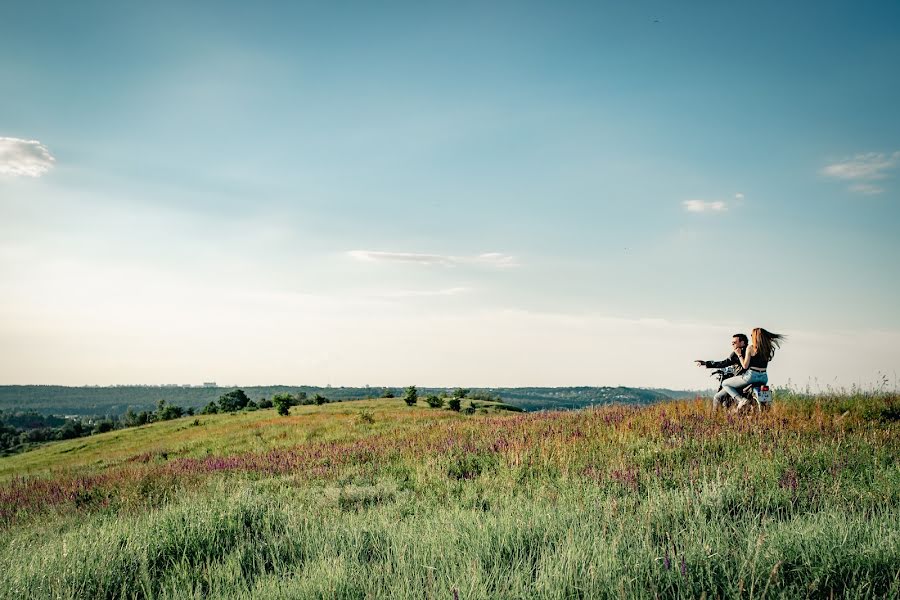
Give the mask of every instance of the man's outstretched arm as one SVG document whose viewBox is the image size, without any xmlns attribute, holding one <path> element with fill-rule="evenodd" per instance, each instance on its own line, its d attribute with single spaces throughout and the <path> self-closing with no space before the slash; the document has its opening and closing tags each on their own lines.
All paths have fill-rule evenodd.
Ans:
<svg viewBox="0 0 900 600">
<path fill-rule="evenodd" d="M 699 366 L 703 366 L 707 368 L 724 368 L 738 363 L 738 358 L 736 354 L 732 353 L 729 357 L 723 360 L 719 361 L 705 361 L 699 360 L 695 361 Z"/>
</svg>

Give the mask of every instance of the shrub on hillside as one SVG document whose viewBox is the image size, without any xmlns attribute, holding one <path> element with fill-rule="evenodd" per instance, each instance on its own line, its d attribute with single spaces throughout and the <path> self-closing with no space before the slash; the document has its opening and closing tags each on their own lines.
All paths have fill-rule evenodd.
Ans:
<svg viewBox="0 0 900 600">
<path fill-rule="evenodd" d="M 452 398 L 448 400 L 448 407 L 450 410 L 459 412 L 461 407 L 461 400 L 458 398 Z"/>
<path fill-rule="evenodd" d="M 81 437 L 86 434 L 86 429 L 83 424 L 79 419 L 68 420 L 67 423 L 57 430 L 55 438 L 61 440 L 73 439 L 76 438 Z"/>
<path fill-rule="evenodd" d="M 184 415 L 184 409 L 179 406 L 169 404 L 164 400 L 162 399 L 158 401 L 156 412 L 154 414 L 154 421 L 164 421 L 179 418 Z"/>
<path fill-rule="evenodd" d="M 218 413 L 218 408 L 217 404 L 213 401 L 211 401 L 202 409 L 201 414 L 205 415 Z"/>
<path fill-rule="evenodd" d="M 106 432 L 111 431 L 115 428 L 115 424 L 112 420 L 108 419 L 104 419 L 96 423 L 93 429 L 92 433 L 97 434 Z"/>
<path fill-rule="evenodd" d="M 271 408 L 273 407 L 273 403 L 272 401 L 265 398 L 263 398 L 259 401 L 258 405 L 260 409 L 266 409 Z"/>
<path fill-rule="evenodd" d="M 279 415 L 284 416 L 289 415 L 289 409 L 296 403 L 295 399 L 291 394 L 285 393 L 280 393 L 273 396 L 272 402 Z"/>
<path fill-rule="evenodd" d="M 330 400 L 326 397 L 320 394 L 316 393 L 313 399 L 315 404 L 318 405 L 322 405 L 330 402 Z"/>
<path fill-rule="evenodd" d="M 384 388 L 384 389 L 381 395 L 381 398 L 394 398 L 395 396 L 394 391 L 389 388 Z"/>
<path fill-rule="evenodd" d="M 467 397 L 470 392 L 470 390 L 463 388 L 456 388 L 453 393 L 453 397 L 456 398 L 462 399 Z"/>
<path fill-rule="evenodd" d="M 153 421 L 151 413 L 144 411 L 136 413 L 130 407 L 121 418 L 121 422 L 124 427 L 133 427 L 147 424 Z"/>
<path fill-rule="evenodd" d="M 428 405 L 432 408 L 442 408 L 444 404 L 444 400 L 436 395 L 428 395 L 425 400 Z"/>
<path fill-rule="evenodd" d="M 293 406 L 298 404 L 298 400 L 296 396 L 294 396 L 289 393 L 279 393 L 272 396 L 272 404 L 274 405 L 278 403 L 284 403 L 286 402 Z"/>
<path fill-rule="evenodd" d="M 36 443 L 54 440 L 54 430 L 50 428 L 39 428 L 25 431 L 20 434 L 20 439 L 21 443 Z M 0 426 L 0 432 L 4 431 L 3 430 L 2 426 Z M 8 430 L 13 432 L 16 430 Z"/>
<path fill-rule="evenodd" d="M 250 399 L 243 390 L 238 389 L 219 396 L 219 408 L 221 412 L 234 412 L 243 409 L 250 401 Z"/>
<path fill-rule="evenodd" d="M 418 398 L 417 389 L 415 385 L 411 385 L 406 388 L 405 393 L 403 399 L 405 403 L 409 406 L 414 406 L 417 402 Z"/>
</svg>

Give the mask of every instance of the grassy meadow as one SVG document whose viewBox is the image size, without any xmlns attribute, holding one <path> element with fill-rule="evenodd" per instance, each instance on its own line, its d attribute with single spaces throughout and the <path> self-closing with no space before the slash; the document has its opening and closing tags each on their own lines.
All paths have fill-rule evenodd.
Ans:
<svg viewBox="0 0 900 600">
<path fill-rule="evenodd" d="M 853 393 L 812 396 L 781 391 L 771 412 L 741 416 L 711 412 L 704 400 L 668 402 L 645 407 L 616 406 L 572 412 L 510 413 L 489 406 L 472 416 L 391 399 L 295 407 L 287 418 L 272 410 L 192 417 L 52 444 L 0 460 L 0 598 L 382 598 L 827 597 L 874 598 L 900 596 L 900 395 L 887 393 Z"/>
</svg>

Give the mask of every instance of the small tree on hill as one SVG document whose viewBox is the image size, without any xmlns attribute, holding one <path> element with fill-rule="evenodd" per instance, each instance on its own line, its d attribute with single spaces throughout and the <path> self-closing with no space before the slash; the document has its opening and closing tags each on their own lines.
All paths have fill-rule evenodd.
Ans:
<svg viewBox="0 0 900 600">
<path fill-rule="evenodd" d="M 122 416 L 120 420 L 124 427 L 132 427 L 140 425 L 138 421 L 139 416 L 130 406 Z"/>
<path fill-rule="evenodd" d="M 272 404 L 281 416 L 284 417 L 288 416 L 291 407 L 297 405 L 297 399 L 289 394 L 285 393 L 275 394 L 272 398 Z"/>
<path fill-rule="evenodd" d="M 105 419 L 96 423 L 93 429 L 92 433 L 97 434 L 106 432 L 111 431 L 116 427 L 113 421 L 109 419 Z"/>
<path fill-rule="evenodd" d="M 428 405 L 432 408 L 442 408 L 444 403 L 443 399 L 436 395 L 428 395 L 425 400 Z"/>
<path fill-rule="evenodd" d="M 124 427 L 132 427 L 144 425 L 153 421 L 153 415 L 147 411 L 143 411 L 139 413 L 134 412 L 130 407 L 123 416 L 121 420 Z"/>
<path fill-rule="evenodd" d="M 213 401 L 211 401 L 202 409 L 201 414 L 207 415 L 210 414 L 214 414 L 218 413 L 218 408 L 217 404 Z"/>
<path fill-rule="evenodd" d="M 157 409 L 154 416 L 154 420 L 159 421 L 165 421 L 181 417 L 184 413 L 182 407 L 166 403 L 164 399 L 158 400 Z"/>
<path fill-rule="evenodd" d="M 406 388 L 404 396 L 404 402 L 409 406 L 413 406 L 417 403 L 418 397 L 416 385 L 412 385 Z"/>
<path fill-rule="evenodd" d="M 448 400 L 448 408 L 453 411 L 459 412 L 461 407 L 461 400 L 455 397 Z"/>
<path fill-rule="evenodd" d="M 69 420 L 61 427 L 56 430 L 55 438 L 63 440 L 68 439 L 73 439 L 81 437 L 85 434 L 85 428 L 81 420 L 77 419 Z"/>
<path fill-rule="evenodd" d="M 278 414 L 282 416 L 288 416 L 290 407 L 294 404 L 294 399 L 290 394 L 284 393 L 273 395 L 272 402 L 276 409 Z"/>
<path fill-rule="evenodd" d="M 219 399 L 219 407 L 221 412 L 234 412 L 243 409 L 249 403 L 250 399 L 243 390 L 239 389 L 222 395 Z"/>
<path fill-rule="evenodd" d="M 331 401 L 326 397 L 317 393 L 313 399 L 316 405 L 322 405 Z"/>
<path fill-rule="evenodd" d="M 470 390 L 463 388 L 457 388 L 453 393 L 453 397 L 455 398 L 462 399 L 467 397 L 470 391 Z"/>
<path fill-rule="evenodd" d="M 384 389 L 381 395 L 381 398 L 393 398 L 396 396 L 395 395 L 392 389 L 388 388 L 384 388 Z"/>
<path fill-rule="evenodd" d="M 278 414 L 285 416 L 288 414 L 288 409 L 299 404 L 298 398 L 288 393 L 277 393 L 272 398 L 272 405 L 278 410 Z"/>
</svg>

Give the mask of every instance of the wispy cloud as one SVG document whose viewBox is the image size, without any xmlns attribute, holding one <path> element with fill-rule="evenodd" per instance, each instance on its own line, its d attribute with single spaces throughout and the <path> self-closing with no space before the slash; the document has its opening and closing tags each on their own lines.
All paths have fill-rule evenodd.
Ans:
<svg viewBox="0 0 900 600">
<path fill-rule="evenodd" d="M 52 167 L 55 160 L 46 147 L 37 140 L 26 140 L 9 137 L 0 137 L 0 175 L 39 177 L 45 173 Z"/>
<path fill-rule="evenodd" d="M 892 153 L 868 153 L 858 154 L 851 158 L 825 166 L 820 172 L 823 176 L 846 181 L 856 182 L 849 186 L 849 190 L 857 193 L 868 194 L 876 194 L 884 192 L 884 188 L 871 182 L 887 179 L 893 170 L 900 166 L 900 150 Z"/>
<path fill-rule="evenodd" d="M 721 201 L 707 201 L 695 199 L 683 201 L 683 205 L 684 209 L 689 212 L 722 212 L 727 210 L 727 206 L 725 202 Z"/>
<path fill-rule="evenodd" d="M 459 256 L 417 253 L 392 252 L 361 250 L 355 250 L 346 253 L 351 257 L 357 260 L 369 262 L 406 263 L 425 265 L 453 266 L 471 264 L 495 268 L 506 268 L 519 266 L 513 256 L 496 253 L 485 253 L 474 256 Z"/>
<path fill-rule="evenodd" d="M 453 296 L 465 293 L 471 291 L 471 288 L 463 287 L 454 287 L 445 289 L 431 290 L 403 290 L 389 291 L 373 294 L 375 297 L 386 298 L 406 298 L 425 297 L 448 296 Z"/>
<path fill-rule="evenodd" d="M 851 191 L 862 194 L 869 195 L 879 194 L 884 192 L 884 188 L 877 185 L 866 183 L 860 183 L 851 185 L 848 189 Z"/>
</svg>

